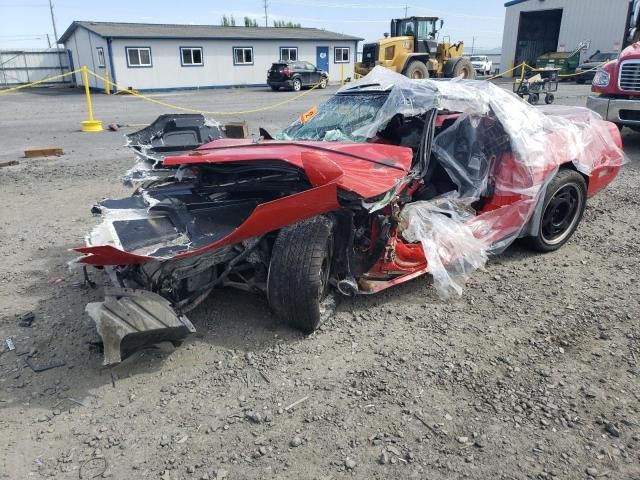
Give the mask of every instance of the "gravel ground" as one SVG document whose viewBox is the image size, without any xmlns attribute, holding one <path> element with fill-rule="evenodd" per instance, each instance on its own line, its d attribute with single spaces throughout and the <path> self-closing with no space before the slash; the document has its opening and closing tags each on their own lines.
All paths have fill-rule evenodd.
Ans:
<svg viewBox="0 0 640 480">
<path fill-rule="evenodd" d="M 490 261 L 485 271 L 476 272 L 463 297 L 446 302 L 437 297 L 428 278 L 421 278 L 375 296 L 341 300 L 335 317 L 308 339 L 276 323 L 263 298 L 229 290 L 218 291 L 188 316 L 199 330 L 178 349 L 165 345 L 140 351 L 112 370 L 101 368 L 101 355 L 92 345 L 96 334 L 83 311 L 86 302 L 100 300 L 100 291 L 82 289 L 80 272 L 67 270 L 70 251 L 98 221 L 88 210 L 97 199 L 128 194 L 117 178 L 133 163 L 121 135 L 134 129 L 85 135 L 78 130 L 85 111 L 83 96 L 71 91 L 34 90 L 0 97 L 0 162 L 19 159 L 20 165 L 0 169 L 0 254 L 0 340 L 13 337 L 17 351 L 0 353 L 0 478 L 92 478 L 96 475 L 118 479 L 285 479 L 396 478 L 437 479 L 640 478 L 640 327 L 640 240 L 640 134 L 625 130 L 624 143 L 630 161 L 616 181 L 589 203 L 583 222 L 572 240 L 558 252 L 538 256 L 516 245 Z M 156 99 L 213 110 L 239 110 L 271 104 L 294 94 L 242 89 L 154 95 Z M 95 117 L 106 123 L 147 123 L 168 109 L 130 97 L 94 95 Z M 254 133 L 259 125 L 275 131 L 336 90 L 316 91 L 275 111 L 245 115 Z M 588 87 L 562 84 L 557 103 L 584 105 Z M 62 146 L 66 154 L 58 158 L 21 159 L 25 146 Z M 36 314 L 31 328 L 18 327 L 16 316 L 31 310 Z M 65 365 L 36 373 L 24 361 L 29 357 L 32 366 Z"/>
</svg>

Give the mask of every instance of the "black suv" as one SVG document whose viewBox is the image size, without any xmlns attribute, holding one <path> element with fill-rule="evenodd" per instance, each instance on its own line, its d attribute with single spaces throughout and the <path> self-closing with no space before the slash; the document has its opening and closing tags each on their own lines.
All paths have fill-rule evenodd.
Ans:
<svg viewBox="0 0 640 480">
<path fill-rule="evenodd" d="M 283 61 L 274 63 L 268 72 L 267 82 L 275 92 L 283 87 L 295 91 L 300 91 L 302 87 L 319 85 L 319 88 L 326 88 L 328 81 L 328 74 L 307 61 Z"/>
</svg>

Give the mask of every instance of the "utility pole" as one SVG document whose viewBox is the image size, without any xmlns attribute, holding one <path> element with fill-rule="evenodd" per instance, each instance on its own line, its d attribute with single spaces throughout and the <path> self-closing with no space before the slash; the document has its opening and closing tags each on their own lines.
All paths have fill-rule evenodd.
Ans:
<svg viewBox="0 0 640 480">
<path fill-rule="evenodd" d="M 404 9 L 404 16 L 406 19 L 408 12 L 408 7 L 409 9 L 408 5 L 405 4 Z"/>
<path fill-rule="evenodd" d="M 47 42 L 48 44 L 48 48 L 52 48 L 51 47 L 50 37 L 48 33 L 46 35 Z"/>
<path fill-rule="evenodd" d="M 476 36 L 472 37 L 472 42 L 471 55 L 475 54 L 474 53 L 474 50 L 476 37 L 474 37 Z"/>
<path fill-rule="evenodd" d="M 51 19 L 53 27 L 53 30 L 55 38 L 55 43 L 57 47 L 58 42 L 58 38 L 55 20 L 52 0 L 49 0 L 50 11 L 51 15 Z"/>
<path fill-rule="evenodd" d="M 265 15 L 264 14 L 265 20 L 265 27 L 268 27 L 268 0 L 263 0 L 263 3 Z"/>
</svg>

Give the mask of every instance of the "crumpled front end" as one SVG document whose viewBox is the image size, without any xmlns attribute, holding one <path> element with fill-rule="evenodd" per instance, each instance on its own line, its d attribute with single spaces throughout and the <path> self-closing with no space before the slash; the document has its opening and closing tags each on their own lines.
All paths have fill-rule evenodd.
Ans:
<svg viewBox="0 0 640 480">
<path fill-rule="evenodd" d="M 104 220 L 86 237 L 86 246 L 75 249 L 84 255 L 74 263 L 99 267 L 106 273 L 105 301 L 88 305 L 87 311 L 96 324 L 105 346 L 105 364 L 118 363 L 131 349 L 131 345 L 139 345 L 164 339 L 175 341 L 195 330 L 184 313 L 201 303 L 215 287 L 230 286 L 252 292 L 265 292 L 272 243 L 281 228 L 339 209 L 338 186 L 355 191 L 359 188 L 354 173 L 349 179 L 336 162 L 336 156 L 349 159 L 344 168 L 366 178 L 386 169 L 396 173 L 371 182 L 362 182 L 374 195 L 383 192 L 406 174 L 411 157 L 409 149 L 397 149 L 404 162 L 387 166 L 380 161 L 368 172 L 363 169 L 371 164 L 349 151 L 343 154 L 291 143 L 267 145 L 242 142 L 216 150 L 213 142 L 209 149 L 182 156 L 166 158 L 162 161 L 163 178 L 147 180 L 128 198 L 101 200 L 91 210 Z M 383 147 L 380 158 L 388 158 L 387 151 L 396 147 Z"/>
</svg>

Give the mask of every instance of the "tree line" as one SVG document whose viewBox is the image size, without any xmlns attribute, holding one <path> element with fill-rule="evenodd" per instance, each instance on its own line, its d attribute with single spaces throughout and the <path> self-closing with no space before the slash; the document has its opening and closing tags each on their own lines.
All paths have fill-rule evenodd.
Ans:
<svg viewBox="0 0 640 480">
<path fill-rule="evenodd" d="M 278 28 L 302 28 L 301 24 L 283 20 L 273 20 L 273 27 Z M 221 26 L 237 26 L 236 20 L 233 15 L 227 16 L 226 14 L 222 16 L 220 23 Z M 254 18 L 246 16 L 244 18 L 244 27 L 259 27 L 258 21 Z"/>
</svg>

